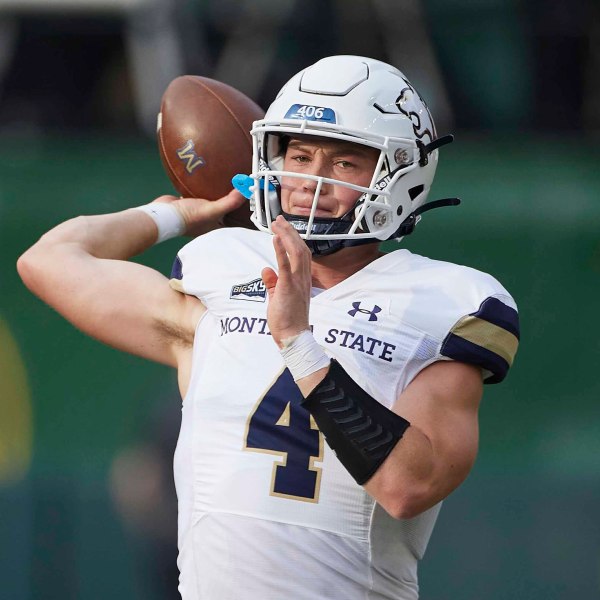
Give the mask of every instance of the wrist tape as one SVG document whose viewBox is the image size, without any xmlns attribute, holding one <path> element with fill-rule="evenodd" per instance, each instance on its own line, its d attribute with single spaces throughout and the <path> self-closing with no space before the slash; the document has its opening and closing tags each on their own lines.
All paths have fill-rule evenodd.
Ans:
<svg viewBox="0 0 600 600">
<path fill-rule="evenodd" d="M 158 203 L 157 202 L 133 208 L 147 214 L 152 218 L 156 225 L 158 230 L 158 236 L 155 245 L 166 240 L 182 235 L 185 230 L 185 223 L 183 218 L 179 211 L 173 206 L 167 203 Z"/>
<path fill-rule="evenodd" d="M 282 340 L 283 347 L 279 350 L 282 356 L 295 381 L 307 376 L 325 367 L 329 366 L 331 360 L 316 341 L 310 331 L 306 330 L 295 336 Z"/>
<path fill-rule="evenodd" d="M 410 423 L 378 402 L 367 393 L 351 378 L 337 361 L 332 360 L 328 374 L 301 404 L 310 412 L 328 444 L 334 451 L 341 462 L 358 484 L 362 485 L 368 481 L 402 437 Z"/>
</svg>

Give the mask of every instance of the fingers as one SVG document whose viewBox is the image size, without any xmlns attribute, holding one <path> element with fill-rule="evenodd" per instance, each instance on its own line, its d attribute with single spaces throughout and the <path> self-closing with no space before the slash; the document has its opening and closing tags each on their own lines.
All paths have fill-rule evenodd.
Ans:
<svg viewBox="0 0 600 600">
<path fill-rule="evenodd" d="M 248 201 L 243 195 L 233 188 L 227 195 L 211 203 L 211 208 L 215 209 L 216 214 L 222 216 L 240 207 Z"/>
<path fill-rule="evenodd" d="M 310 264 L 311 256 L 310 251 L 293 226 L 285 220 L 283 216 L 278 216 L 272 224 L 272 230 L 274 234 L 274 245 L 279 264 L 280 255 L 284 265 L 289 267 L 292 273 L 308 269 L 310 272 Z"/>
<path fill-rule="evenodd" d="M 269 296 L 268 317 L 268 323 L 271 334 L 278 345 L 282 339 L 298 333 L 308 327 L 308 317 L 310 302 L 311 274 L 311 255 L 310 251 L 295 229 L 280 215 L 272 224 L 273 244 L 276 257 L 278 273 L 274 272 L 272 268 L 266 267 L 261 273 Z"/>
<path fill-rule="evenodd" d="M 273 237 L 273 244 L 275 252 L 279 274 L 284 282 L 288 281 L 292 273 L 290 261 L 281 237 L 276 234 Z"/>
</svg>

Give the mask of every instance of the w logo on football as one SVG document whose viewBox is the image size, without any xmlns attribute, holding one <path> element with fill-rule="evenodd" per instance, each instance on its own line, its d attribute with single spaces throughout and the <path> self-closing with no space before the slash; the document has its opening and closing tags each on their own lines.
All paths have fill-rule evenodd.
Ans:
<svg viewBox="0 0 600 600">
<path fill-rule="evenodd" d="M 380 306 L 375 305 L 373 309 L 371 310 L 360 308 L 361 302 L 352 302 L 353 309 L 348 312 L 349 315 L 353 317 L 358 313 L 367 314 L 369 315 L 369 321 L 377 321 L 378 319 L 377 314 L 382 310 Z"/>
<path fill-rule="evenodd" d="M 187 161 L 185 168 L 188 174 L 192 174 L 196 168 L 205 164 L 204 159 L 196 154 L 194 146 L 193 140 L 189 139 L 183 147 L 177 150 L 177 157 L 183 162 Z"/>
</svg>

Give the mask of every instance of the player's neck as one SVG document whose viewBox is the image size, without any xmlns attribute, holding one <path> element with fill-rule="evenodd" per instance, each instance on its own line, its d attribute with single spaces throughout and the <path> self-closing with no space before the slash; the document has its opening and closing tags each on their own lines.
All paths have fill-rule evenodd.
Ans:
<svg viewBox="0 0 600 600">
<path fill-rule="evenodd" d="M 313 286 L 325 289 L 332 287 L 359 271 L 382 255 L 378 244 L 368 244 L 361 246 L 344 248 L 332 254 L 319 257 L 313 257 L 312 264 L 312 280 Z"/>
</svg>

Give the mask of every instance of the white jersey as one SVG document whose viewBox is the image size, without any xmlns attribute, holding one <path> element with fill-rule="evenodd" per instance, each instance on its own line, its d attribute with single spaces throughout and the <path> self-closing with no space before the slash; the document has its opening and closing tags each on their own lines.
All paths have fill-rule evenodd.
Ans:
<svg viewBox="0 0 600 600">
<path fill-rule="evenodd" d="M 269 333 L 266 314 L 267 296 L 259 274 L 266 265 L 277 269 L 271 235 L 240 229 L 221 229 L 195 239 L 179 252 L 172 282 L 180 291 L 199 297 L 208 309 L 197 326 L 191 380 L 183 405 L 182 426 L 175 458 L 175 477 L 179 503 L 179 545 L 180 591 L 184 600 L 354 600 L 413 599 L 418 597 L 417 562 L 423 557 L 440 505 L 408 520 L 394 520 L 353 480 L 323 439 L 309 413 L 299 405 L 302 398 Z M 403 249 L 386 255 L 311 300 L 310 323 L 317 342 L 373 397 L 389 408 L 420 370 L 437 360 L 460 360 L 479 365 L 490 382 L 502 379 L 514 355 L 518 333 L 514 302 L 504 288 L 490 276 L 469 268 L 426 259 Z"/>
</svg>

